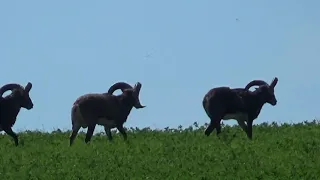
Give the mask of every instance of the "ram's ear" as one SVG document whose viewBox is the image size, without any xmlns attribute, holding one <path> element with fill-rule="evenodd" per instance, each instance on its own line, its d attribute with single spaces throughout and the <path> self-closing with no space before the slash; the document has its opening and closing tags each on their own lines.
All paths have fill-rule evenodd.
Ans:
<svg viewBox="0 0 320 180">
<path fill-rule="evenodd" d="M 143 106 L 140 102 L 139 96 L 142 85 L 140 82 L 137 82 L 134 87 L 133 89 L 134 91 L 134 97 L 136 100 L 135 104 L 134 105 L 135 108 L 137 109 L 146 107 L 147 106 Z"/>
<path fill-rule="evenodd" d="M 276 76 L 271 83 L 270 86 L 272 88 L 273 88 L 277 85 L 278 79 Z"/>
<path fill-rule="evenodd" d="M 30 82 L 29 81 L 25 87 L 25 91 L 28 92 L 30 91 L 32 87 L 32 83 Z"/>
</svg>

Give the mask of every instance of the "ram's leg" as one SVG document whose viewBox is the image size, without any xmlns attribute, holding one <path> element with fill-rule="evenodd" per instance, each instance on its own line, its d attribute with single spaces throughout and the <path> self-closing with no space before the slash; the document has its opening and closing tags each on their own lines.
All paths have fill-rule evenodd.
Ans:
<svg viewBox="0 0 320 180">
<path fill-rule="evenodd" d="M 247 120 L 247 136 L 251 141 L 252 139 L 252 130 L 253 120 L 249 120 L 248 122 Z"/>
<path fill-rule="evenodd" d="M 113 137 L 112 139 L 111 129 L 106 126 L 104 126 L 104 129 L 107 136 L 110 142 L 111 140 L 112 142 Z"/>
<path fill-rule="evenodd" d="M 212 133 L 215 128 L 215 124 L 211 122 L 210 122 L 208 127 L 207 127 L 205 131 L 205 135 L 208 136 Z"/>
<path fill-rule="evenodd" d="M 97 125 L 94 124 L 90 124 L 92 125 L 88 125 L 88 128 L 85 139 L 85 143 L 88 143 L 91 139 L 93 135 L 94 129 L 95 131 L 95 126 Z"/>
<path fill-rule="evenodd" d="M 11 127 L 3 127 L 3 129 L 8 135 L 12 137 L 14 141 L 16 146 L 18 146 L 19 142 L 18 141 L 18 135 L 14 132 L 13 131 Z"/>
<path fill-rule="evenodd" d="M 247 133 L 247 125 L 246 125 L 244 120 L 243 119 L 239 119 L 239 121 L 237 118 L 237 121 L 239 125 L 243 130 L 244 131 Z"/>
<path fill-rule="evenodd" d="M 125 141 L 127 140 L 127 134 L 123 126 L 124 125 L 118 125 L 117 128 L 122 135 Z"/>
<path fill-rule="evenodd" d="M 219 134 L 221 131 L 221 127 L 220 124 L 221 118 L 219 117 L 213 117 L 215 118 L 210 118 L 211 120 L 209 125 L 205 131 L 205 135 L 208 136 L 213 132 L 216 127 L 217 129 L 217 135 L 219 130 Z M 219 127 L 220 129 L 218 129 Z"/>
<path fill-rule="evenodd" d="M 80 130 L 81 126 L 76 124 L 75 123 L 72 127 L 72 135 L 71 133 L 69 140 L 70 138 L 70 147 L 72 145 L 77 135 L 79 130 Z"/>
<path fill-rule="evenodd" d="M 216 128 L 216 135 L 218 136 L 221 132 L 221 119 L 218 121 L 216 121 L 216 126 L 215 124 Z"/>
</svg>

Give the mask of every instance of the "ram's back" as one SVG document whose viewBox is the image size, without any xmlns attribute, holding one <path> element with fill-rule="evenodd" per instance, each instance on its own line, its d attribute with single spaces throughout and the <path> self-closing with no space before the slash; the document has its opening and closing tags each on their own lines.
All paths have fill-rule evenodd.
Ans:
<svg viewBox="0 0 320 180">
<path fill-rule="evenodd" d="M 95 94 L 87 94 L 80 97 L 74 102 L 74 106 L 78 106 L 81 112 L 82 116 L 90 118 L 99 118 L 106 117 L 112 119 L 116 118 L 114 117 L 117 113 L 118 110 L 119 112 L 119 101 L 116 96 L 111 95 Z"/>
<path fill-rule="evenodd" d="M 242 100 L 241 95 L 243 92 L 240 88 L 236 89 L 232 89 L 228 87 L 218 87 L 210 90 L 205 96 L 203 100 L 203 105 L 207 112 L 208 113 L 212 113 L 218 111 L 225 113 L 235 113 L 241 111 L 244 107 L 244 103 Z"/>
</svg>

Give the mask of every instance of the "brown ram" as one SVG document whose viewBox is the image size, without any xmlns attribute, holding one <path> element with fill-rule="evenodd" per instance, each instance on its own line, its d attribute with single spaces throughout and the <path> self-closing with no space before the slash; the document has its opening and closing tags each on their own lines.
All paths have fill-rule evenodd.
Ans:
<svg viewBox="0 0 320 180">
<path fill-rule="evenodd" d="M 126 83 L 122 82 L 118 82 L 111 86 L 107 93 L 103 93 L 87 94 L 79 97 L 74 103 L 71 111 L 72 129 L 72 133 L 70 137 L 70 146 L 72 145 L 75 138 L 80 128 L 88 128 L 86 135 L 85 142 L 86 144 L 90 141 L 94 131 L 96 124 L 104 126 L 105 133 L 110 141 L 112 140 L 111 129 L 116 127 L 123 136 L 125 141 L 127 139 L 127 135 L 123 126 L 127 119 L 127 118 L 134 106 L 137 109 L 146 107 L 141 105 L 139 98 L 140 89 L 142 85 L 139 82 L 133 87 Z M 121 95 L 113 95 L 114 90 L 115 91 L 119 89 L 123 90 Z"/>
<path fill-rule="evenodd" d="M 259 80 L 254 80 L 247 84 L 247 85 L 244 89 L 240 88 L 236 88 L 232 89 L 228 87 L 219 87 L 211 89 L 204 97 L 202 102 L 204 110 L 210 119 L 210 123 L 205 131 L 205 135 L 209 136 L 216 127 L 217 132 L 217 136 L 221 131 L 221 120 L 226 120 L 233 119 L 237 120 L 239 125 L 246 133 L 248 138 L 252 140 L 252 126 L 253 122 L 258 116 L 264 104 L 268 103 L 274 106 L 278 103 L 274 93 L 274 89 L 279 79 L 276 76 L 269 86 L 265 81 Z M 248 90 L 253 86 L 259 86 L 253 91 Z"/>
<path fill-rule="evenodd" d="M 33 103 L 31 99 L 30 98 L 29 93 L 32 87 L 32 85 L 30 82 L 24 87 L 18 84 L 13 83 L 7 84 L 0 88 L 0 131 L 4 131 L 10 136 L 13 138 L 16 146 L 19 144 L 18 139 L 18 135 L 12 130 L 12 126 L 15 124 L 17 116 L 20 111 L 21 108 L 25 108 L 25 109 L 29 110 L 33 108 Z M 2 97 L 5 92 L 11 90 L 12 92 L 11 94 L 5 97 Z"/>
</svg>

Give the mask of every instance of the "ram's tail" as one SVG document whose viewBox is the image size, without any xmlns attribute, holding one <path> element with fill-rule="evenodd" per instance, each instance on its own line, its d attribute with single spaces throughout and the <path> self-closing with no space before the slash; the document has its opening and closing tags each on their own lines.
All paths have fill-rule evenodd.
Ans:
<svg viewBox="0 0 320 180">
<path fill-rule="evenodd" d="M 72 145 L 74 140 L 76 137 L 78 133 L 78 132 L 83 125 L 83 120 L 80 110 L 79 106 L 76 104 L 74 104 L 71 110 L 71 114 L 72 128 L 72 134 L 70 136 L 70 146 Z"/>
<path fill-rule="evenodd" d="M 211 116 L 209 110 L 209 102 L 208 104 L 209 99 L 207 98 L 210 98 L 206 95 L 205 95 L 202 102 L 203 107 L 205 111 L 209 118 L 211 118 Z"/>
</svg>

